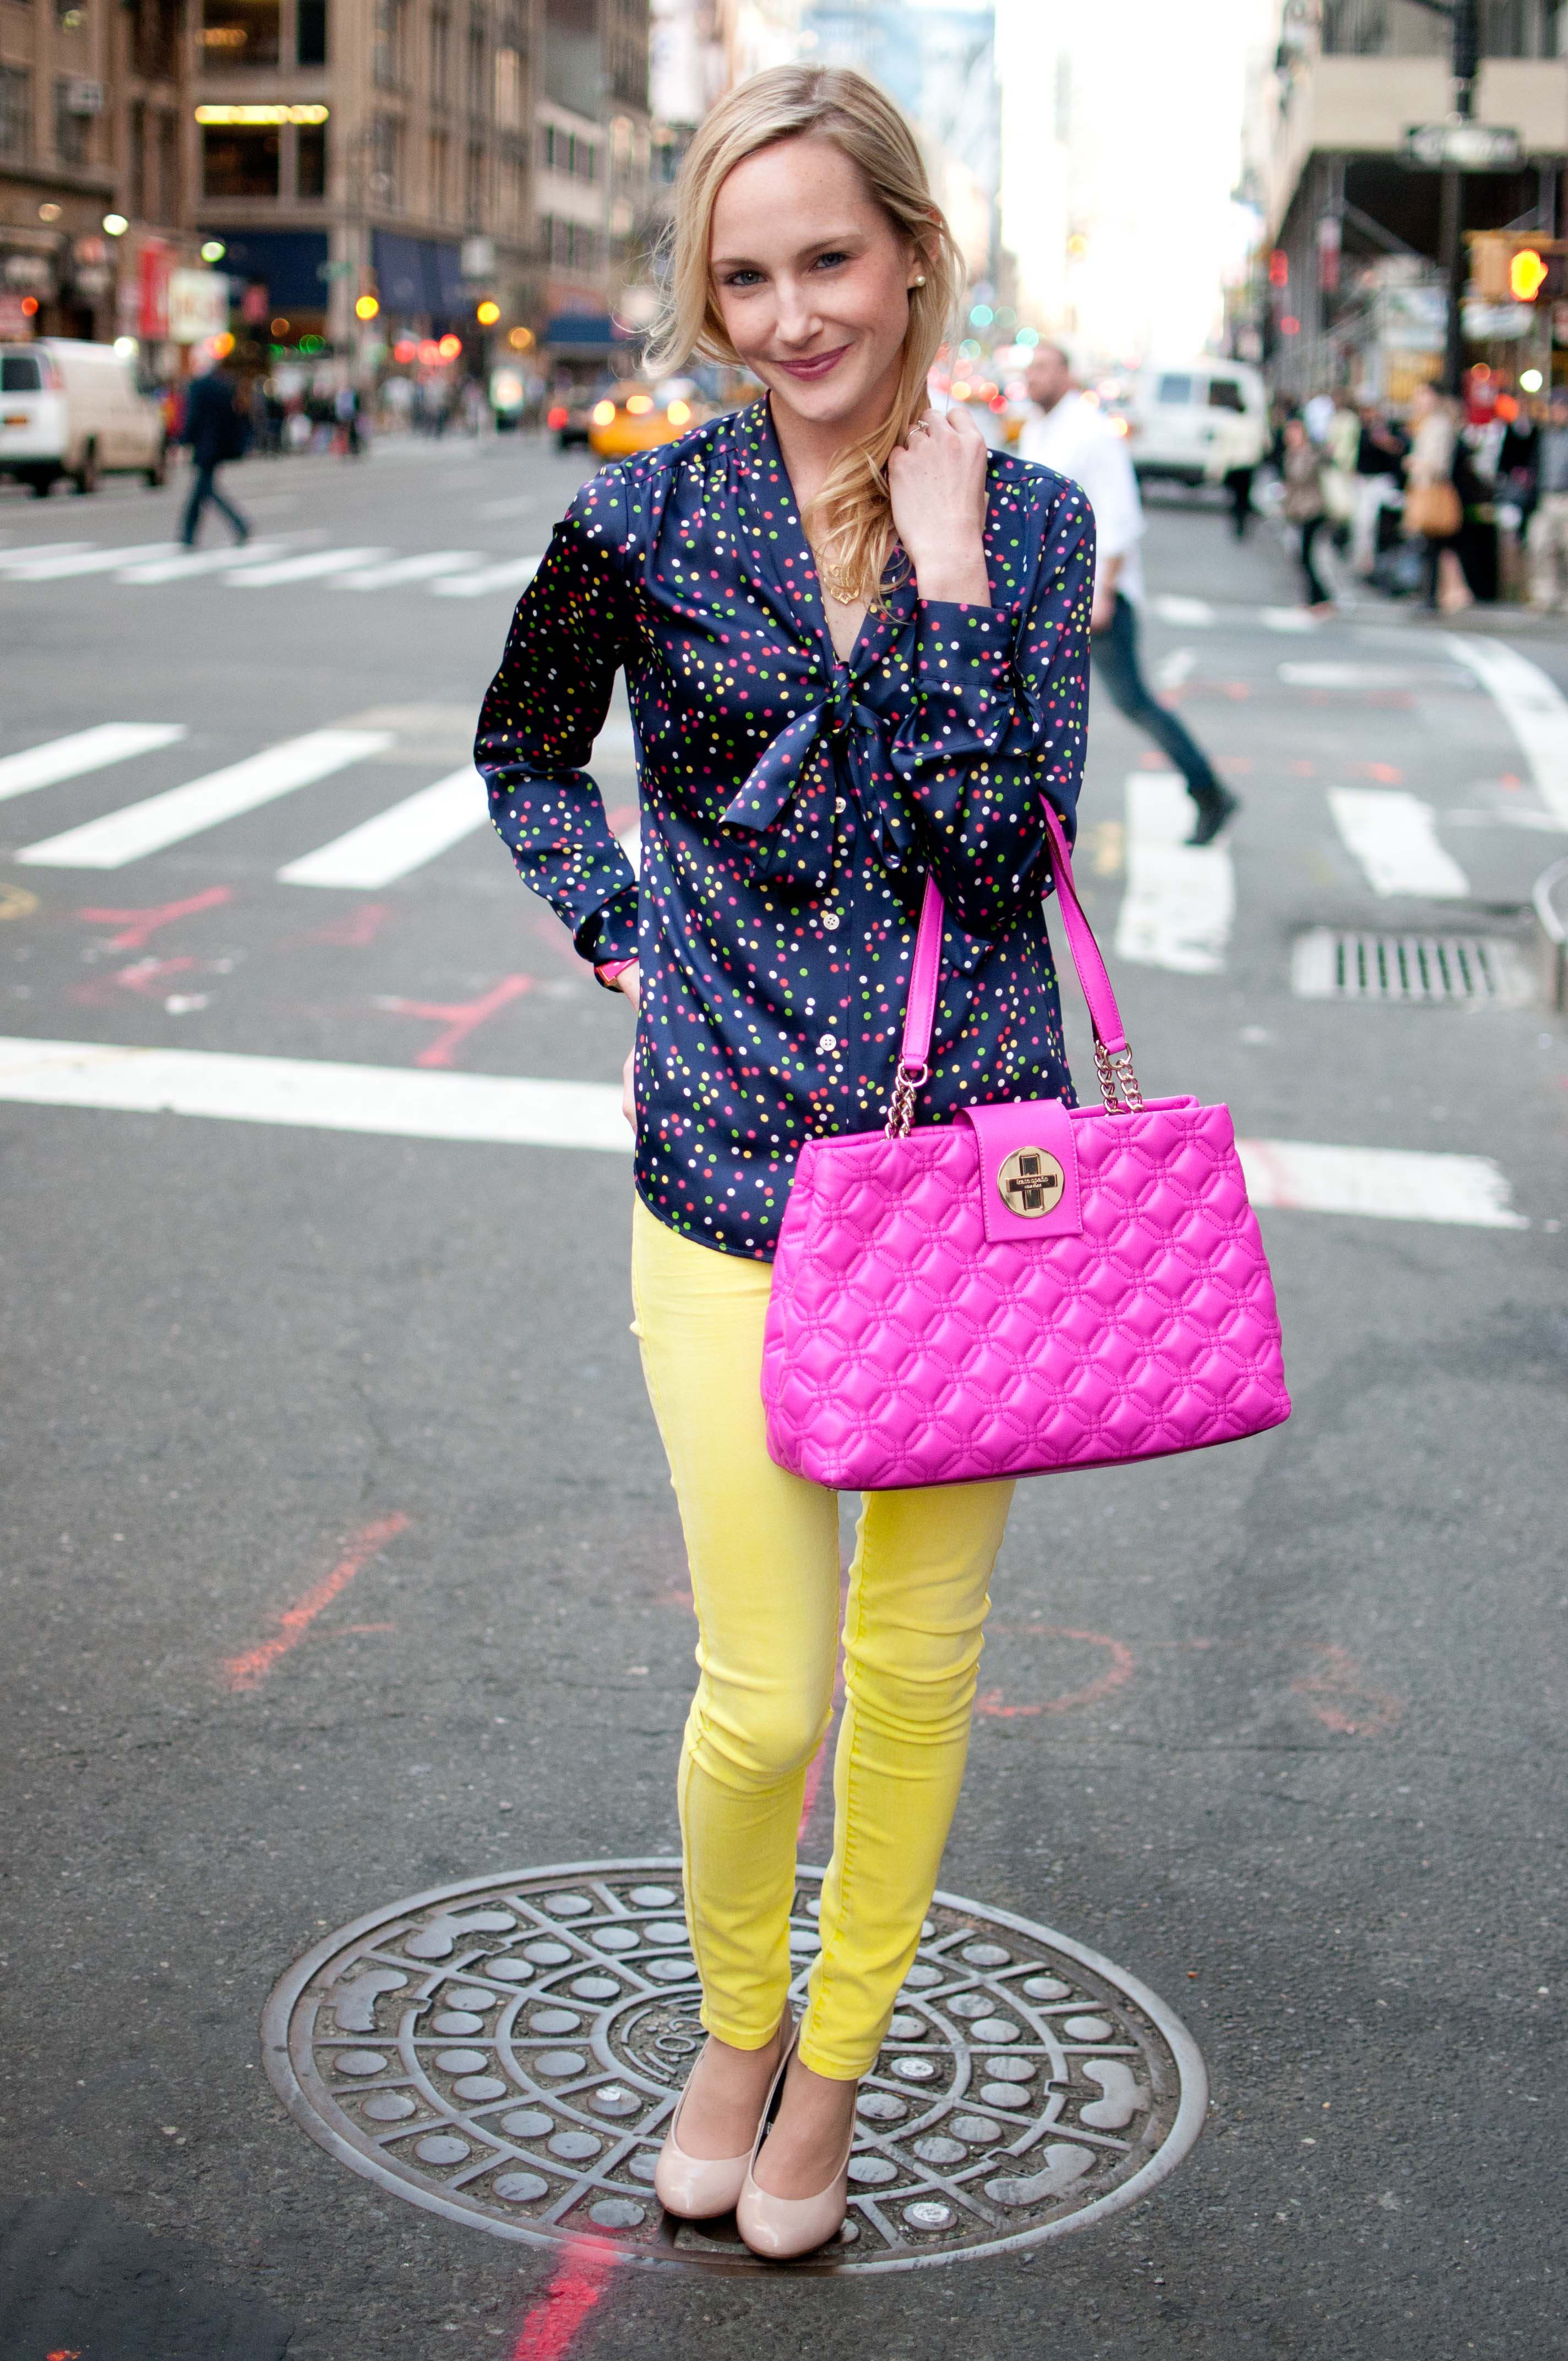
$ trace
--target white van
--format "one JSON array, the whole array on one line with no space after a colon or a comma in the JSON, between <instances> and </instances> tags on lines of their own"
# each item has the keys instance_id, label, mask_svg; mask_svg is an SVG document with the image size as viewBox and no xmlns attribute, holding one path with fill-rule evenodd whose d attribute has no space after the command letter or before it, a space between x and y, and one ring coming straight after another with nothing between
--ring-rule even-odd
<instances>
[{"instance_id":1,"label":"white van","mask_svg":"<svg viewBox=\"0 0 1568 2361\"><path fill-rule=\"evenodd\" d=\"M37 497L46 496L58 476L70 476L79 494L92 492L104 471L139 472L150 488L163 484L168 469L163 420L157 400L139 390L130 362L106 344L51 338L26 344L0 344L0 473L28 484Z\"/></svg>"},{"instance_id":2,"label":"white van","mask_svg":"<svg viewBox=\"0 0 1568 2361\"><path fill-rule=\"evenodd\" d=\"M1210 357L1182 365L1146 364L1138 373L1129 407L1132 458L1139 479L1171 480L1192 486L1219 483L1233 473L1259 465L1268 446L1267 400L1261 373L1246 364Z\"/></svg>"}]
</instances>

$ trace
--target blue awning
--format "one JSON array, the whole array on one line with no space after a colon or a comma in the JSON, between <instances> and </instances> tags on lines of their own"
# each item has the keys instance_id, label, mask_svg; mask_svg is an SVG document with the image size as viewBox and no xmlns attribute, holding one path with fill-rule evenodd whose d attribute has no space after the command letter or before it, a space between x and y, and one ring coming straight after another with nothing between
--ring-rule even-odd
<instances>
[{"instance_id":1,"label":"blue awning","mask_svg":"<svg viewBox=\"0 0 1568 2361\"><path fill-rule=\"evenodd\" d=\"M459 247L378 229L372 232L372 260L382 307L390 313L455 319L466 310Z\"/></svg>"},{"instance_id":2,"label":"blue awning","mask_svg":"<svg viewBox=\"0 0 1568 2361\"><path fill-rule=\"evenodd\" d=\"M201 233L207 237L221 240L226 249L221 266L229 276L267 286L270 306L281 313L324 310L329 302L329 283L322 273L330 255L327 233L314 230L236 230L225 226Z\"/></svg>"},{"instance_id":3,"label":"blue awning","mask_svg":"<svg viewBox=\"0 0 1568 2361\"><path fill-rule=\"evenodd\" d=\"M564 313L554 316L547 324L543 341L548 346L559 348L566 346L598 350L623 346L633 340L631 331L622 328L607 313Z\"/></svg>"}]
</instances>

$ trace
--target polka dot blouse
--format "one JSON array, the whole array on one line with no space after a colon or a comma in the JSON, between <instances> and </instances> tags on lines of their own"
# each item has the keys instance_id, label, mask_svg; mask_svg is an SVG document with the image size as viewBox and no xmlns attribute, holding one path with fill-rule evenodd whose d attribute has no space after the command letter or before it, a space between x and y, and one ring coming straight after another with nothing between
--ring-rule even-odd
<instances>
[{"instance_id":1,"label":"polka dot blouse","mask_svg":"<svg viewBox=\"0 0 1568 2361\"><path fill-rule=\"evenodd\" d=\"M802 1141L881 1126L890 1099L925 873L935 870L948 915L931 1065L916 1119L941 1123L964 1104L1071 1093L1044 914L1044 793L1071 829L1085 749L1093 522L1079 489L1042 467L992 454L984 541L993 607L923 600L906 579L866 623L847 664L835 655L809 549L764 401L601 472L578 492L519 606L480 719L476 752L496 826L525 881L549 900L589 962L639 957L636 1186L651 1212L676 1231L721 1251L771 1260ZM634 875L586 768L620 668L626 673L641 780L641 876Z\"/></svg>"}]
</instances>

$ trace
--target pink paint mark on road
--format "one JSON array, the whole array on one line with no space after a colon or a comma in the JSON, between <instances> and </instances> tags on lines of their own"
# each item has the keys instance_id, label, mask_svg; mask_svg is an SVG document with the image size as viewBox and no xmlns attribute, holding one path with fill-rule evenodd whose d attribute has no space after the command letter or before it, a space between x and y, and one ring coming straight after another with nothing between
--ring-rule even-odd
<instances>
[{"instance_id":1,"label":"pink paint mark on road","mask_svg":"<svg viewBox=\"0 0 1568 2361\"><path fill-rule=\"evenodd\" d=\"M1300 1676L1290 1684L1291 1693L1307 1697L1310 1710L1324 1728L1338 1735L1364 1737L1384 1736L1402 1719L1404 1707L1400 1700L1367 1683L1355 1660L1343 1646L1330 1644L1319 1650L1320 1670Z\"/></svg>"},{"instance_id":2,"label":"pink paint mark on road","mask_svg":"<svg viewBox=\"0 0 1568 2361\"><path fill-rule=\"evenodd\" d=\"M1303 777L1315 775L1316 766L1311 760L1298 758L1288 761L1286 767L1291 774Z\"/></svg>"},{"instance_id":3,"label":"pink paint mark on road","mask_svg":"<svg viewBox=\"0 0 1568 2361\"><path fill-rule=\"evenodd\" d=\"M1399 766L1382 762L1372 762L1353 765L1354 774L1369 778L1379 784L1398 785L1404 780L1405 773Z\"/></svg>"},{"instance_id":4,"label":"pink paint mark on road","mask_svg":"<svg viewBox=\"0 0 1568 2361\"><path fill-rule=\"evenodd\" d=\"M524 973L506 977L475 1000L460 1004L435 1004L394 997L379 997L374 1005L386 1013L444 1024L444 1029L412 1060L420 1068L444 1068L452 1065L456 1051L469 1035L513 1000L533 988L533 979Z\"/></svg>"},{"instance_id":5,"label":"pink paint mark on road","mask_svg":"<svg viewBox=\"0 0 1568 2361\"><path fill-rule=\"evenodd\" d=\"M141 909L81 908L74 915L80 920L91 924L117 926L121 930L110 939L109 948L117 950L143 950L154 933L181 918L225 905L234 898L234 888L220 884L183 900Z\"/></svg>"},{"instance_id":6,"label":"pink paint mark on road","mask_svg":"<svg viewBox=\"0 0 1568 2361\"><path fill-rule=\"evenodd\" d=\"M613 2250L585 2240L574 2240L567 2247L541 2301L529 2311L510 2356L510 2361L564 2361L589 2314L600 2301L608 2278L620 2258Z\"/></svg>"},{"instance_id":7,"label":"pink paint mark on road","mask_svg":"<svg viewBox=\"0 0 1568 2361\"><path fill-rule=\"evenodd\" d=\"M302 947L307 945L348 948L367 948L375 942L395 914L391 904L366 903L323 927L289 938L280 948Z\"/></svg>"},{"instance_id":8,"label":"pink paint mark on road","mask_svg":"<svg viewBox=\"0 0 1568 2361\"><path fill-rule=\"evenodd\" d=\"M975 1711L989 1717L1006 1719L1059 1713L1095 1704L1128 1683L1135 1668L1135 1658L1127 1644L1107 1635L1043 1624L1015 1627L1029 1635L1073 1641L1108 1650L1111 1661L1105 1669L1083 1686L1044 1700L1015 1704L1006 1704L1000 1687L976 1697Z\"/></svg>"},{"instance_id":9,"label":"pink paint mark on road","mask_svg":"<svg viewBox=\"0 0 1568 2361\"><path fill-rule=\"evenodd\" d=\"M1252 772L1255 767L1255 759L1236 754L1223 754L1218 759L1218 767L1234 774L1245 774ZM1155 756L1152 763L1152 767L1169 767L1160 757Z\"/></svg>"},{"instance_id":10,"label":"pink paint mark on road","mask_svg":"<svg viewBox=\"0 0 1568 2361\"><path fill-rule=\"evenodd\" d=\"M322 1611L390 1541L409 1527L410 1518L400 1510L367 1525L354 1539L338 1563L281 1616L276 1634L242 1655L224 1661L222 1668L227 1688L236 1692L256 1688L280 1658L300 1643Z\"/></svg>"},{"instance_id":11,"label":"pink paint mark on road","mask_svg":"<svg viewBox=\"0 0 1568 2361\"><path fill-rule=\"evenodd\" d=\"M113 972L108 977L71 986L66 996L76 1004L102 1005L112 1000L117 992L124 991L151 998L163 998L169 980L176 975L187 974L206 964L188 956L164 960L150 956Z\"/></svg>"}]
</instances>

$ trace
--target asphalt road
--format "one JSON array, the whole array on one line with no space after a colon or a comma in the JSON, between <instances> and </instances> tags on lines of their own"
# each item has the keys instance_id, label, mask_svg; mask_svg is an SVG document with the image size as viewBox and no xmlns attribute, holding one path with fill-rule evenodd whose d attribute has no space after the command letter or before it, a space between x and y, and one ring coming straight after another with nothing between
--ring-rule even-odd
<instances>
[{"instance_id":1,"label":"asphalt road","mask_svg":"<svg viewBox=\"0 0 1568 2361\"><path fill-rule=\"evenodd\" d=\"M288 2120L262 2073L257 2021L273 1981L324 1932L428 1886L532 1865L670 1854L674 1764L693 1670L679 1532L628 1328L629 1166L623 1153L78 1105L2 1103L6 1411L0 2355L7 2361L421 2361L450 2353L712 2361L780 2344L824 2361L1464 2356L1562 2351L1562 1916L1568 1030L1526 997L1530 882L1564 850L1568 785L1532 771L1486 652L1513 649L1568 686L1562 626L1442 625L1377 609L1291 631L1292 576L1268 527L1238 550L1218 512L1174 501L1150 529L1152 609L1149 660L1246 799L1225 867L1174 868L1161 840L1173 791L1102 698L1094 713L1081 862L1146 1089L1225 1098L1253 1140L1297 1410L1288 1428L1215 1455L1022 1487L999 1573L969 1777L943 1872L946 1888L1055 1926L1128 1968L1182 2014L1206 2056L1213 2103L1205 2137L1151 2202L1055 2246L861 2280L620 2270L567 2284L553 2254L438 2219L356 2178ZM38 543L141 549L174 530L177 492L0 500L0 759L108 722L184 732L24 794L0 767L0 1075L28 1039L188 1051L238 1115L258 1060L610 1084L627 1027L483 829L379 885L306 886L277 873L460 768L516 588L435 588L538 551L580 465L506 438L369 459L250 462L234 482L279 554L452 552L453 571L376 587L24 575L13 554ZM1321 930L1480 936L1500 944L1501 998L1464 1007L1346 1004L1292 993L1293 946ZM125 823L39 860L20 855L174 787L323 729L367 733L356 760L137 856ZM625 827L636 797L624 730L611 726L600 782ZM1300 1143L1469 1162L1302 1159Z\"/></svg>"}]
</instances>

